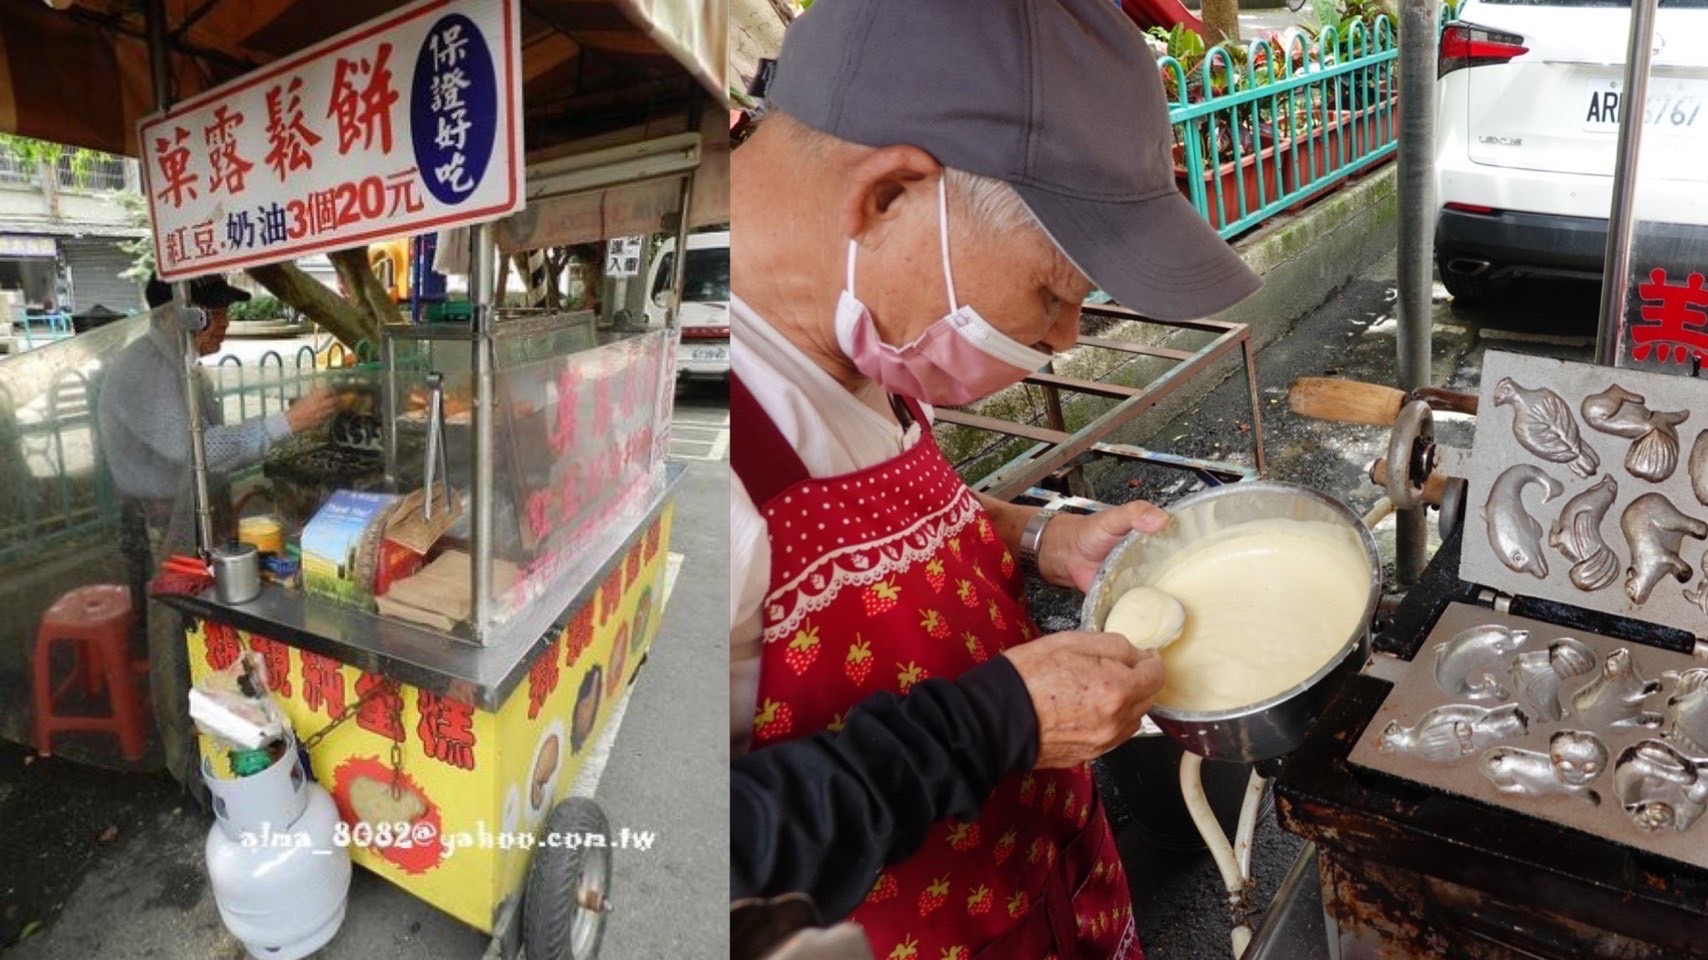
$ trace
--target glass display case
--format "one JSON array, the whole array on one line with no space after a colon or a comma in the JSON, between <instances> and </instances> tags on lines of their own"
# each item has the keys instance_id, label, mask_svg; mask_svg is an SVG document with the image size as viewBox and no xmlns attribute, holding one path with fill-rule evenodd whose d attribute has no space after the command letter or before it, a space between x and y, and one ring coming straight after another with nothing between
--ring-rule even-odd
<instances>
[{"instance_id":1,"label":"glass display case","mask_svg":"<svg viewBox=\"0 0 1708 960\"><path fill-rule=\"evenodd\" d=\"M492 563L486 619L468 624L467 638L478 642L517 619L543 597L575 589L578 570L598 556L597 546L627 531L661 492L671 397L669 331L596 331L590 312L499 321L495 326L491 459L482 471L475 434L474 374L468 325L434 324L400 330L384 348L386 408L397 412L387 420L386 475L395 493L423 489L429 473L446 479L463 507L445 540L465 547L475 563ZM473 521L477 490L484 488L492 519L490 538L477 543ZM440 390L434 418L433 382Z\"/></svg>"}]
</instances>

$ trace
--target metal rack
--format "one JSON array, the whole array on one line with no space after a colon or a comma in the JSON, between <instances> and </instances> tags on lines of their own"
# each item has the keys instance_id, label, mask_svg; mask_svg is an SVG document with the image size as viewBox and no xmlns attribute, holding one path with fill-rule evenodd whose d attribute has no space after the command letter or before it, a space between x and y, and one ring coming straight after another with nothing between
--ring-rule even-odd
<instances>
[{"instance_id":1,"label":"metal rack","mask_svg":"<svg viewBox=\"0 0 1708 960\"><path fill-rule=\"evenodd\" d=\"M1058 473L1073 469L1073 461L1083 454L1092 453L1192 471L1215 483L1251 479L1267 473L1253 352L1248 325L1214 320L1159 321L1115 305L1085 306L1085 316L1138 322L1170 330L1214 333L1216 338L1194 351L1081 335L1076 345L1174 361L1175 365L1144 386L1078 379L1046 371L1028 376L1023 382L1041 387L1046 400L1046 426L1007 421L951 409L936 410L936 421L1033 440L1033 446L972 485L976 491L1008 501ZM1240 353L1251 403L1254 469L1231 463L1184 457L1127 444L1108 443L1104 439L1151 409L1235 350ZM1062 391L1118 399L1118 404L1077 431L1067 432L1061 400ZM1084 496L1084 488L1071 491ZM1079 483L1070 479L1070 489Z\"/></svg>"}]
</instances>

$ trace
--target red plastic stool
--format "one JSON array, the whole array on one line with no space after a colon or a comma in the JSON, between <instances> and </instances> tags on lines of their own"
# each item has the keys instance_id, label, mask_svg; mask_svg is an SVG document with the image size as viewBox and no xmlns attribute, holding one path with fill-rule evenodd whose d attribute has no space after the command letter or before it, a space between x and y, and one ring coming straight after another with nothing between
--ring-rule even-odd
<instances>
[{"instance_id":1,"label":"red plastic stool","mask_svg":"<svg viewBox=\"0 0 1708 960\"><path fill-rule=\"evenodd\" d=\"M33 672L34 727L36 744L42 755L50 755L54 733L80 731L111 733L117 737L124 758L134 762L143 756L149 726L148 703L137 691L136 678L147 665L131 663L128 650L133 611L129 588L120 585L102 584L82 587L64 594L44 613L35 643ZM79 682L92 696L106 692L110 708L108 715L61 715L54 712L63 695ZM73 644L74 666L71 675L55 687L52 677L52 654L56 644Z\"/></svg>"}]
</instances>

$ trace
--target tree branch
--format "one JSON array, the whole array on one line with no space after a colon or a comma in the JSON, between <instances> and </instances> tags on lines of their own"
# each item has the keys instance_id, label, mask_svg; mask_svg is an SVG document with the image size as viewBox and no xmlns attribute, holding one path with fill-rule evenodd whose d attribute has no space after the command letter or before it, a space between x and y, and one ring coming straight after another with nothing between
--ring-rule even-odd
<instances>
[{"instance_id":1,"label":"tree branch","mask_svg":"<svg viewBox=\"0 0 1708 960\"><path fill-rule=\"evenodd\" d=\"M372 344L379 343L380 330L377 319L340 296L290 262L247 268L246 273L277 298L324 328L345 345L353 348L358 341L366 340Z\"/></svg>"},{"instance_id":2,"label":"tree branch","mask_svg":"<svg viewBox=\"0 0 1708 960\"><path fill-rule=\"evenodd\" d=\"M376 328L380 325L406 323L403 314L376 276L368 257L368 248L364 245L330 252L328 257L335 269L349 299L373 317ZM377 345L377 336L373 342Z\"/></svg>"}]
</instances>

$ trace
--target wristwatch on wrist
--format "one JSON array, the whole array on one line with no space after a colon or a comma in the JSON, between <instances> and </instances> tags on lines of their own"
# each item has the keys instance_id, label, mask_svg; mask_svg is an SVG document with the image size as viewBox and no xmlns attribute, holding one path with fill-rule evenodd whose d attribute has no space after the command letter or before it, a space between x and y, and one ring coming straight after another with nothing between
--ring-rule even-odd
<instances>
[{"instance_id":1,"label":"wristwatch on wrist","mask_svg":"<svg viewBox=\"0 0 1708 960\"><path fill-rule=\"evenodd\" d=\"M1019 551L1022 567L1028 574L1039 574L1039 553L1045 529L1058 512L1055 508L1046 507L1033 514L1028 520L1019 539Z\"/></svg>"}]
</instances>

